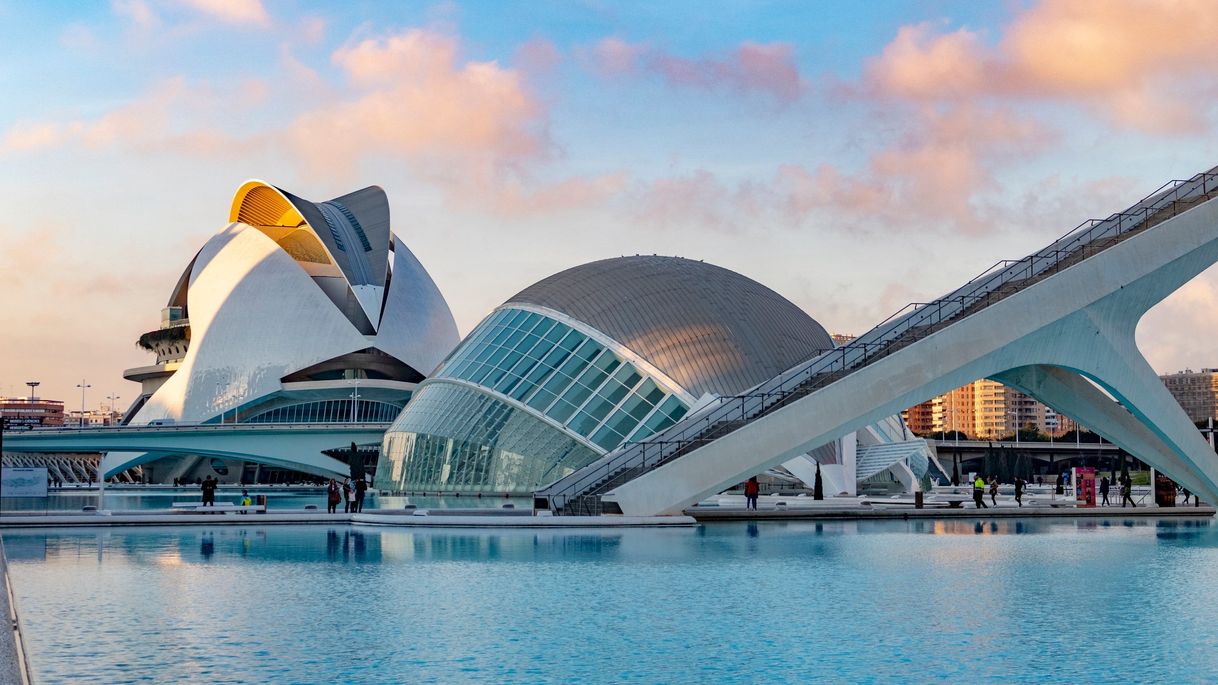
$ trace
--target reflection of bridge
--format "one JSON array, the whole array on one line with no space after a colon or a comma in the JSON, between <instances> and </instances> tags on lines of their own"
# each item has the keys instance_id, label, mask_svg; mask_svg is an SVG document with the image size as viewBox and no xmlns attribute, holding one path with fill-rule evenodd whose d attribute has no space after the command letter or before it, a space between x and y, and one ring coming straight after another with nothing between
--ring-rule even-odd
<instances>
[{"instance_id":1,"label":"reflection of bridge","mask_svg":"<svg viewBox=\"0 0 1218 685\"><path fill-rule=\"evenodd\" d=\"M537 492L538 501L564 514L619 510L628 515L671 514L749 477L875 421L978 378L991 378L1035 397L1211 501L1218 501L1218 458L1142 356L1135 343L1135 328L1144 313L1218 260L1218 182L1217 168L1184 181L1174 181L1135 205L1106 219L1089 221L1047 247L1020 260L1000 262L960 288L932 302L914 304L852 342L791 369L741 395L721 399L645 441L627 445Z\"/></svg>"},{"instance_id":2,"label":"reflection of bridge","mask_svg":"<svg viewBox=\"0 0 1218 685\"><path fill-rule=\"evenodd\" d=\"M159 426L130 426L12 432L3 433L4 452L88 453L107 452L101 463L104 476L110 477L124 470L169 454L178 454L237 459L324 476L348 475L348 465L324 454L320 450L346 447L351 444L380 443L388 424L333 423L319 424L259 424L214 424Z\"/></svg>"}]
</instances>

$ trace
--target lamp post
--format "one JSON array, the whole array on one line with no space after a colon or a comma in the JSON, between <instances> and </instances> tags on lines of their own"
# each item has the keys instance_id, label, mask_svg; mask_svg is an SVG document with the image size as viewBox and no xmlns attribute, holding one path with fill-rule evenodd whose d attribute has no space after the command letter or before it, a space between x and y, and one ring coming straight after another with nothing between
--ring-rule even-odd
<instances>
[{"instance_id":1,"label":"lamp post","mask_svg":"<svg viewBox=\"0 0 1218 685\"><path fill-rule=\"evenodd\" d=\"M92 386L82 379L81 383L76 385L76 387L81 389L81 405L80 428L83 429L85 421L85 391Z\"/></svg>"},{"instance_id":2,"label":"lamp post","mask_svg":"<svg viewBox=\"0 0 1218 685\"><path fill-rule=\"evenodd\" d=\"M117 400L120 399L120 396L114 393L112 393L106 397L110 402L110 416L113 421L113 417L117 414L116 405Z\"/></svg>"},{"instance_id":3,"label":"lamp post","mask_svg":"<svg viewBox=\"0 0 1218 685\"><path fill-rule=\"evenodd\" d=\"M353 381L354 388L353 391L349 396L352 400L351 411L351 423L355 423L358 422L358 400L360 396L358 392L358 379Z\"/></svg>"},{"instance_id":4,"label":"lamp post","mask_svg":"<svg viewBox=\"0 0 1218 685\"><path fill-rule=\"evenodd\" d=\"M33 400L36 399L35 392L36 394L36 388L40 385L40 381L29 381L24 383L30 388L29 400Z\"/></svg>"}]
</instances>

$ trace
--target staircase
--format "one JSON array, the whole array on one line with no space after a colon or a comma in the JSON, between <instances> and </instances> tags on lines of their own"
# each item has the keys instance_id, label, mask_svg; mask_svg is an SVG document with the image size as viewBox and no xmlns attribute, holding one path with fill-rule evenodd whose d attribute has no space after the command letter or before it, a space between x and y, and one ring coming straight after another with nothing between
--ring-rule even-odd
<instances>
[{"instance_id":1,"label":"staircase","mask_svg":"<svg viewBox=\"0 0 1218 685\"><path fill-rule=\"evenodd\" d=\"M1218 196L1218 166L1184 181L1172 181L1128 209L1101 220L1089 220L1045 248L1022 259L1001 261L953 292L929 303L912 303L850 343L806 361L740 395L724 397L644 441L630 443L535 493L535 506L563 515L597 515L617 512L615 503L602 501L602 496L620 485L672 461L960 321L1109 248L1213 198Z\"/></svg>"}]
</instances>

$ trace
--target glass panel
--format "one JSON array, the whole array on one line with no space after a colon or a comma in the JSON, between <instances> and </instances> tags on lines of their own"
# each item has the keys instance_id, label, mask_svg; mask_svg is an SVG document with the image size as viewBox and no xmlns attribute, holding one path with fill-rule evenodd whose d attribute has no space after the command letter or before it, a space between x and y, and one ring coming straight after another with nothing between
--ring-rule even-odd
<instances>
[{"instance_id":1,"label":"glass panel","mask_svg":"<svg viewBox=\"0 0 1218 685\"><path fill-rule=\"evenodd\" d=\"M599 423L600 419L591 416L583 411L581 411L576 414L574 419L567 425L571 430L581 435L587 435Z\"/></svg>"},{"instance_id":2,"label":"glass panel","mask_svg":"<svg viewBox=\"0 0 1218 685\"><path fill-rule=\"evenodd\" d=\"M527 402L527 406L537 410L542 411L552 403L557 396L543 388L535 393Z\"/></svg>"},{"instance_id":3,"label":"glass panel","mask_svg":"<svg viewBox=\"0 0 1218 685\"><path fill-rule=\"evenodd\" d=\"M546 412L548 416L561 423L574 413L577 407L561 398Z\"/></svg>"},{"instance_id":4,"label":"glass panel","mask_svg":"<svg viewBox=\"0 0 1218 685\"><path fill-rule=\"evenodd\" d=\"M624 438L605 425L592 436L591 441L606 451L610 451L619 445Z\"/></svg>"},{"instance_id":5,"label":"glass panel","mask_svg":"<svg viewBox=\"0 0 1218 685\"><path fill-rule=\"evenodd\" d=\"M571 404L577 407L583 403L593 392L586 386L577 383L572 385L563 395L561 399L566 402Z\"/></svg>"}]
</instances>

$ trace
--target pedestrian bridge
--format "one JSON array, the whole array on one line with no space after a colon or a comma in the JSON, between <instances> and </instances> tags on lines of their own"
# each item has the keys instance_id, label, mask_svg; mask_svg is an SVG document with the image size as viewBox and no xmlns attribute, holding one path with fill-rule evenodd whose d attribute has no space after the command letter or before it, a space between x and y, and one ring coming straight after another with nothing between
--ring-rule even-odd
<instances>
[{"instance_id":1,"label":"pedestrian bridge","mask_svg":"<svg viewBox=\"0 0 1218 685\"><path fill-rule=\"evenodd\" d=\"M103 477L108 478L130 468L169 455L175 454L237 459L304 472L325 477L349 475L348 465L321 452L346 447L352 444L380 443L389 424L381 423L267 424L239 424L157 425L148 425L4 432L2 449L7 453L105 453L101 465Z\"/></svg>"},{"instance_id":2,"label":"pedestrian bridge","mask_svg":"<svg viewBox=\"0 0 1218 685\"><path fill-rule=\"evenodd\" d=\"M672 514L749 477L903 409L980 378L990 378L1035 397L1212 502L1218 501L1218 457L1164 386L1135 344L1135 328L1144 313L1218 260L1218 167L1185 180L1171 182L1132 206L1103 219L1090 220L1048 246L1019 260L1002 260L961 287L930 303L914 303L852 342L795 367L741 395L723 398L644 441L628 444L535 493L537 504L565 514L619 512L629 515Z\"/></svg>"}]
</instances>

